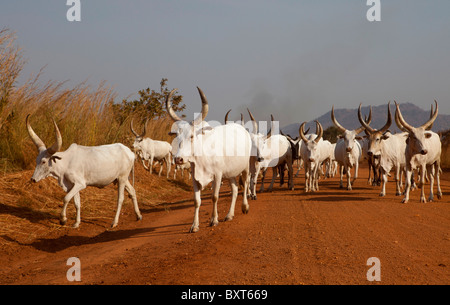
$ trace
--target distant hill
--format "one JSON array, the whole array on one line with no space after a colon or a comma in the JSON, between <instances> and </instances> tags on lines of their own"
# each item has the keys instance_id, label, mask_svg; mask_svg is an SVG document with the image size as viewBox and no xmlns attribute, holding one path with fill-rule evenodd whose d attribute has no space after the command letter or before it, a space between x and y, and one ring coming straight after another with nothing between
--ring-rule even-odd
<instances>
[{"instance_id":1,"label":"distant hill","mask_svg":"<svg viewBox=\"0 0 450 305\"><path fill-rule=\"evenodd\" d=\"M425 110L411 103L400 104L400 109L404 118L410 125L419 126L426 122L429 118L431 109ZM360 125L357 115L358 109L335 109L335 115L338 122L344 127L348 129L355 129L361 126ZM369 125L376 129L383 127L387 119L387 105L381 105L372 107L372 121ZM331 110L323 115L308 122L305 129L311 127L310 132L315 132L315 125L314 121L317 120L322 124L324 130L333 125L331 118ZM436 132L450 129L450 115L443 115L439 114L433 126L432 130ZM298 132L301 122L294 123L281 128L284 134L288 134L295 138L298 136ZM394 120L395 108L395 104L390 105L393 121L391 127L388 129L392 132L400 132ZM363 116L368 115L370 106L362 107L362 112Z\"/></svg>"}]
</instances>

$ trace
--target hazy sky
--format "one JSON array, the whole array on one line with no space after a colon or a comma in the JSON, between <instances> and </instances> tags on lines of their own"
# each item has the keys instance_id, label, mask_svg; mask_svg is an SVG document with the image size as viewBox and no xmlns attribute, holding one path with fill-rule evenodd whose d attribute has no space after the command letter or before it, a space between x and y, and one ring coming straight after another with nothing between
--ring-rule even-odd
<instances>
[{"instance_id":1,"label":"hazy sky","mask_svg":"<svg viewBox=\"0 0 450 305\"><path fill-rule=\"evenodd\" d=\"M169 78L168 88L178 88L187 106L185 113L190 119L200 108L200 100L195 86L202 88L211 104L208 119L222 120L226 111L232 107L231 118L236 118L243 109L249 107L258 120L269 119L271 112L282 126L292 123L312 120L330 109L333 104L338 108L385 104L389 101L411 102L427 110L435 98L439 101L440 114L450 114L450 0L417 1L411 0L381 0L381 22L369 22L366 18L367 9L366 0L221 0L152 1L148 0L81 0L81 22L68 22L66 0L20 0L16 1L2 1L0 5L0 28L8 28L14 31L28 61L22 79L46 65L43 80L69 80L70 87L86 80L95 88L103 79L118 92L118 101L127 96L135 97L138 90L148 87L158 90L161 77Z\"/></svg>"}]
</instances>

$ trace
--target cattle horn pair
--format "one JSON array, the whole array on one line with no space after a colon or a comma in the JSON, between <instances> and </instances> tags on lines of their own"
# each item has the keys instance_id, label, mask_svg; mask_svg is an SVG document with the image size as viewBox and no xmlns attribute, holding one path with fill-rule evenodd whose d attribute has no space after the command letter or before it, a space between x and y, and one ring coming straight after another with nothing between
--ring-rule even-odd
<instances>
[{"instance_id":1,"label":"cattle horn pair","mask_svg":"<svg viewBox=\"0 0 450 305\"><path fill-rule=\"evenodd\" d=\"M255 119L249 109L247 107L247 110L252 121L253 127L253 133L256 134L258 133L258 125ZM267 139L271 137L272 133L272 128L270 128L270 129L265 137L265 139ZM272 113L271 115L271 126L274 119Z\"/></svg>"},{"instance_id":2,"label":"cattle horn pair","mask_svg":"<svg viewBox=\"0 0 450 305\"><path fill-rule=\"evenodd\" d=\"M228 116L232 109L231 109L226 113L224 121L225 125L228 121ZM242 113L241 114L241 125L244 126L244 117Z\"/></svg>"},{"instance_id":3,"label":"cattle horn pair","mask_svg":"<svg viewBox=\"0 0 450 305\"><path fill-rule=\"evenodd\" d=\"M200 115L191 122L192 125L196 125L204 121L208 113L209 108L208 103L208 102L205 95L202 90L198 87L197 88L201 98L202 104L202 108L201 115ZM172 97L175 91L179 90L177 89L173 89L168 95L166 98L166 108L171 118L175 121L182 121L182 120L175 112L172 107L171 102Z\"/></svg>"},{"instance_id":4,"label":"cattle horn pair","mask_svg":"<svg viewBox=\"0 0 450 305\"><path fill-rule=\"evenodd\" d=\"M314 140L317 144L323 136L323 128L321 124L316 120L316 133L317 137ZM300 127L299 130L299 134L302 140L306 143L308 142L308 140L305 135L304 128L304 127L306 124L306 122L303 122ZM309 132L309 129L308 130Z\"/></svg>"},{"instance_id":5,"label":"cattle horn pair","mask_svg":"<svg viewBox=\"0 0 450 305\"><path fill-rule=\"evenodd\" d=\"M406 122L403 117L399 108L399 104L395 101L394 100L396 107L395 116L395 120L398 127L404 132L408 132L412 131L413 127ZM434 100L436 107L434 111L433 110L433 105L431 105L430 117L428 121L421 126L420 127L420 128L424 128L426 130L431 130L433 124L437 117L438 113L438 104L436 100L435 101Z\"/></svg>"},{"instance_id":6,"label":"cattle horn pair","mask_svg":"<svg viewBox=\"0 0 450 305\"><path fill-rule=\"evenodd\" d=\"M388 116L386 124L379 130L373 128L368 125L365 120L362 119L361 108L361 103L358 109L358 117L359 121L361 124L369 134L372 134L378 131L383 134L388 130L392 123L392 117L390 109L390 101L388 104ZM370 112L371 114L371 109Z\"/></svg>"},{"instance_id":7,"label":"cattle horn pair","mask_svg":"<svg viewBox=\"0 0 450 305\"><path fill-rule=\"evenodd\" d=\"M133 118L130 123L130 128L133 134L137 137L144 138L145 134L146 135L148 119L147 117L145 124L144 125L144 129L142 134L140 135L138 135L135 131L133 127Z\"/></svg>"},{"instance_id":8,"label":"cattle horn pair","mask_svg":"<svg viewBox=\"0 0 450 305\"><path fill-rule=\"evenodd\" d=\"M331 117L332 121L336 127L337 127L340 132L344 133L347 129L343 127L343 126L339 124L335 117L334 110L334 104L332 107ZM355 133L358 134L362 132L365 128L366 127L362 126L356 129L355 128ZM369 125L372 119L372 108L370 108L369 118L368 118L366 123Z\"/></svg>"},{"instance_id":9,"label":"cattle horn pair","mask_svg":"<svg viewBox=\"0 0 450 305\"><path fill-rule=\"evenodd\" d=\"M39 152L46 150L51 155L55 154L57 152L61 149L62 145L62 139L61 134L57 125L54 119L53 118L53 122L55 130L55 142L51 147L47 149L44 143L36 134L33 130L29 123L29 119L30 115L29 113L26 118L26 124L28 132L33 142L36 146Z\"/></svg>"}]
</instances>

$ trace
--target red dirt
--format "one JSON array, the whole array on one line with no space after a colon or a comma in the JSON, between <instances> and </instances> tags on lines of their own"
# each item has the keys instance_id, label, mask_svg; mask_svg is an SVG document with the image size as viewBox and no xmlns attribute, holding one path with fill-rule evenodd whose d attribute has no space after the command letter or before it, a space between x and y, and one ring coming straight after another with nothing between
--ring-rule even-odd
<instances>
[{"instance_id":1,"label":"red dirt","mask_svg":"<svg viewBox=\"0 0 450 305\"><path fill-rule=\"evenodd\" d=\"M193 218L193 196L188 183L168 181L137 168L136 185L143 221L136 222L130 198L125 200L118 228L108 230L115 211L116 188L112 186L101 190L93 188L82 191L82 218L79 230L70 228L74 221L74 210L71 203L67 212L69 220L67 226L61 227L58 220L63 193L51 178L34 185L27 183L32 171L2 176L0 183L0 284L71 284L66 280L67 258L78 257L81 262L81 284L318 284L373 284L365 278L369 267L365 264L370 257L379 257L381 267L381 284L450 284L450 172L443 172L441 183L444 198L431 203L420 204L418 191L413 191L409 204L400 204L401 197L395 197L394 182L388 182L387 197L379 198L380 187L368 186L366 180L368 172L366 168L361 169L353 191L339 189L338 177L320 181L320 191L312 194L303 192L304 177L295 178L295 191L289 191L276 185L273 192L258 194L258 201L250 201L250 213L244 216L240 211L241 193L236 206L236 215L233 221L220 223L217 227L208 227L212 207L209 190L205 190L200 213L200 232L188 234ZM224 182L219 201L219 216L222 221L228 210L230 198L228 183Z\"/></svg>"}]
</instances>

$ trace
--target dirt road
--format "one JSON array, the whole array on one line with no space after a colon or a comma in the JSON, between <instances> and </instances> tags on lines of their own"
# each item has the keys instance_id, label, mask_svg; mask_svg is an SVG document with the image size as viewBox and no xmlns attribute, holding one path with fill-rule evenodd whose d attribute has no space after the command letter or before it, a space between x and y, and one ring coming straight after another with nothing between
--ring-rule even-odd
<instances>
[{"instance_id":1,"label":"dirt road","mask_svg":"<svg viewBox=\"0 0 450 305\"><path fill-rule=\"evenodd\" d=\"M234 221L220 223L217 227L208 227L212 208L209 189L204 192L200 215L200 232L193 234L187 233L193 221L193 196L187 187L172 184L168 194L155 206L149 199L140 204L143 221L135 222L130 200L125 204L118 228L111 230L107 229L113 217L115 207L111 206L104 216L85 217L82 209L82 222L79 229L59 226L57 214L12 205L11 200L0 201L0 223L27 221L31 227L39 225L41 229L26 237L3 230L0 235L0 284L70 284L66 277L68 257L79 257L81 264L81 284L335 284L374 284L367 280L366 274L370 267L366 263L369 258L376 257L381 261L381 284L450 284L450 172L444 172L442 179L443 199L421 205L418 191L412 192L410 203L400 204L401 198L394 195L394 182L389 182L386 197L378 197L380 188L366 185L367 169L363 167L352 191L339 189L338 177L320 181L320 192L304 194L303 175L295 179L295 191L289 191L276 185L274 192L258 194L258 201L250 201L250 213L244 216L240 211L241 195L239 195ZM219 201L219 216L222 221L228 211L230 196L228 182L224 182ZM103 191L94 190L83 196L97 200L106 192L115 199L115 188ZM2 188L5 193L13 192L6 187ZM54 198L62 198L61 193L56 193ZM74 215L69 209L67 215ZM148 178L142 177L141 182Z\"/></svg>"}]
</instances>

